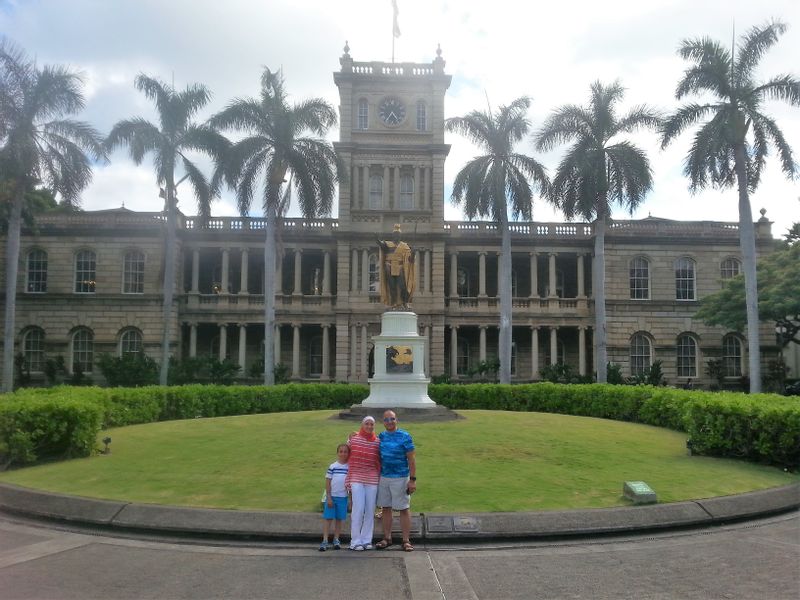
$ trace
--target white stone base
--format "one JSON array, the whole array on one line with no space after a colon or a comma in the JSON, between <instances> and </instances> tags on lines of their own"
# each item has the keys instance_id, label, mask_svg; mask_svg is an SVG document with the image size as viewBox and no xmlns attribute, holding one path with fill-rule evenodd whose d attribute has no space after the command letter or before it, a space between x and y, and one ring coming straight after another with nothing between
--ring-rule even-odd
<instances>
[{"instance_id":1,"label":"white stone base","mask_svg":"<svg viewBox=\"0 0 800 600\"><path fill-rule=\"evenodd\" d=\"M438 405L428 397L427 388L430 381L423 372L427 353L426 339L418 334L417 315L412 312L386 312L382 316L381 334L373 338L375 371L374 377L368 380L370 387L370 396L362 402L362 406L388 407L433 408ZM405 363L389 359L389 349L401 351L401 359L407 355L411 362Z\"/></svg>"}]
</instances>

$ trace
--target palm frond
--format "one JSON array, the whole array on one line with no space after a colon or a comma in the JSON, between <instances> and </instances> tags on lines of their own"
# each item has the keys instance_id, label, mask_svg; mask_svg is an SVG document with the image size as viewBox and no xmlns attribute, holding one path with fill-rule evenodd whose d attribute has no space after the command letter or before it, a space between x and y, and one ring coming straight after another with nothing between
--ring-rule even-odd
<instances>
[{"instance_id":1,"label":"palm frond","mask_svg":"<svg viewBox=\"0 0 800 600\"><path fill-rule=\"evenodd\" d=\"M182 156L182 164L187 176L189 182L192 186L197 203L197 209L198 215L204 224L211 215L212 191L209 182L195 164L187 158Z\"/></svg>"},{"instance_id":2,"label":"palm frond","mask_svg":"<svg viewBox=\"0 0 800 600\"><path fill-rule=\"evenodd\" d=\"M753 88L753 95L762 98L784 101L794 106L800 106L800 81L793 76L787 74L774 77L765 83Z\"/></svg>"},{"instance_id":3,"label":"palm frond","mask_svg":"<svg viewBox=\"0 0 800 600\"><path fill-rule=\"evenodd\" d=\"M154 151L161 146L163 137L157 127L141 117L134 118L120 121L114 125L104 143L107 150L111 151L120 146L128 146L131 158L138 166L148 152Z\"/></svg>"},{"instance_id":4,"label":"palm frond","mask_svg":"<svg viewBox=\"0 0 800 600\"><path fill-rule=\"evenodd\" d=\"M719 110L720 106L707 104L703 105L697 104L687 104L665 119L662 124L661 133L662 138L661 143L662 150L687 128L699 121L712 112Z\"/></svg>"},{"instance_id":5,"label":"palm frond","mask_svg":"<svg viewBox=\"0 0 800 600\"><path fill-rule=\"evenodd\" d=\"M762 26L756 26L750 29L740 42L738 49L738 56L734 67L735 79L736 84L740 86L749 82L752 76L752 72L762 57L778 40L779 36L783 34L788 27L780 21L773 21Z\"/></svg>"},{"instance_id":6,"label":"palm frond","mask_svg":"<svg viewBox=\"0 0 800 600\"><path fill-rule=\"evenodd\" d=\"M542 151L548 151L561 144L569 142L580 137L588 137L593 135L591 113L584 108L576 105L565 105L555 110L545 121L535 137L536 149Z\"/></svg>"}]
</instances>

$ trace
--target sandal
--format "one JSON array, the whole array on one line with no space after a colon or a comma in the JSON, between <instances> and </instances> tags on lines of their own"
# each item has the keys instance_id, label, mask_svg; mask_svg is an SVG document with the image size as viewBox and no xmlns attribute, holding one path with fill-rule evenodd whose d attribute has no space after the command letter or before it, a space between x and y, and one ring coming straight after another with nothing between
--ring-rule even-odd
<instances>
[{"instance_id":1,"label":"sandal","mask_svg":"<svg viewBox=\"0 0 800 600\"><path fill-rule=\"evenodd\" d=\"M392 540L390 540L382 539L382 540L376 543L375 545L375 549L379 550L383 550L393 545L393 544Z\"/></svg>"},{"instance_id":2,"label":"sandal","mask_svg":"<svg viewBox=\"0 0 800 600\"><path fill-rule=\"evenodd\" d=\"M404 552L411 552L415 551L413 545L408 540L402 542L402 548Z\"/></svg>"}]
</instances>

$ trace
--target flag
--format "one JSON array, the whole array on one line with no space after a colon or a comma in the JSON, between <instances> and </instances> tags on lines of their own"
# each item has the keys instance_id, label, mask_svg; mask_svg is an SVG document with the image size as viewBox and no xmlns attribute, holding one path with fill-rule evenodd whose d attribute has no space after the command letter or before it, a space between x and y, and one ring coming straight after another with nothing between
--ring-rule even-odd
<instances>
[{"instance_id":1,"label":"flag","mask_svg":"<svg viewBox=\"0 0 800 600\"><path fill-rule=\"evenodd\" d=\"M393 34L395 38L400 37L401 34L398 23L398 18L399 10L397 4L397 0L392 0L393 10Z\"/></svg>"}]
</instances>

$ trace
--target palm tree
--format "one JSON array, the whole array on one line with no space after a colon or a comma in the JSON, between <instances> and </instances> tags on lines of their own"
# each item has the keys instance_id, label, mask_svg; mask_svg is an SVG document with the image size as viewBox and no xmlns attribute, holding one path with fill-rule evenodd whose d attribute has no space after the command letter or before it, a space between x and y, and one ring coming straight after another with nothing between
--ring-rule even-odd
<instances>
[{"instance_id":1,"label":"palm tree","mask_svg":"<svg viewBox=\"0 0 800 600\"><path fill-rule=\"evenodd\" d=\"M607 333L606 324L604 239L612 202L616 201L631 213L638 207L652 187L652 172L648 158L643 151L628 141L618 139L619 134L631 132L641 127L656 127L661 123L658 113L645 105L637 106L624 116L617 116L615 104L624 97L624 88L617 82L607 86L598 81L592 84L589 106L565 105L553 111L535 137L538 150L550 150L558 144L573 142L558 167L550 192L550 200L561 209L568 221L578 216L588 220L594 220L595 246L592 273L595 314L594 347L598 382L605 383L607 378Z\"/></svg>"},{"instance_id":2,"label":"palm tree","mask_svg":"<svg viewBox=\"0 0 800 600\"><path fill-rule=\"evenodd\" d=\"M293 184L302 214L307 218L330 214L339 178L344 169L331 144L322 138L337 121L335 109L322 99L316 98L290 105L282 75L265 68L261 78L260 99L236 99L210 121L213 126L245 133L246 137L233 144L221 168L227 183L236 190L239 210L243 217L250 212L254 194L259 186L265 218L264 289L265 298L264 383L271 386L274 382L274 359L276 236L277 222L285 210L288 187ZM287 172L292 177L285 187Z\"/></svg>"},{"instance_id":3,"label":"palm tree","mask_svg":"<svg viewBox=\"0 0 800 600\"><path fill-rule=\"evenodd\" d=\"M157 79L141 74L135 78L135 87L156 104L161 128L140 117L119 121L112 129L105 143L110 151L119 146L127 146L134 163L139 165L148 153L152 152L157 184L162 187L166 205L166 235L163 280L163 319L161 359L159 383L167 386L168 377L175 274L176 221L177 203L175 173L179 164L193 188L201 221L209 217L211 201L215 193L214 187L191 159L187 157L187 152L202 152L219 161L229 145L223 136L207 125L197 125L191 121L192 117L210 101L210 93L204 85L194 84L179 92Z\"/></svg>"},{"instance_id":4,"label":"palm tree","mask_svg":"<svg viewBox=\"0 0 800 600\"><path fill-rule=\"evenodd\" d=\"M739 231L745 281L750 388L753 393L761 390L758 305L755 236L749 193L757 188L770 145L775 145L783 171L789 179L797 173L791 150L776 122L762 111L763 102L770 99L783 100L794 106L800 105L800 82L790 74L779 75L763 83L754 81L754 71L760 59L786 29L786 25L776 21L750 30L740 39L737 56L717 42L708 38L684 40L678 52L680 56L694 64L685 71L676 89L676 99L694 93L709 93L716 101L701 104L693 103L683 106L666 120L662 133L662 148L666 146L687 128L702 123L686 156L684 172L691 182L690 189L694 192L710 186L725 188L738 185Z\"/></svg>"},{"instance_id":5,"label":"palm tree","mask_svg":"<svg viewBox=\"0 0 800 600\"><path fill-rule=\"evenodd\" d=\"M0 155L0 172L10 205L6 254L6 278L3 366L3 392L13 391L13 375L16 289L20 247L20 230L26 193L40 183L61 195L66 204L78 204L80 191L90 182L92 174L91 159L98 161L105 158L100 134L86 123L68 118L83 109L82 79L80 75L60 66L44 66L40 68L19 49L6 41L0 41Z\"/></svg>"},{"instance_id":6,"label":"palm tree","mask_svg":"<svg viewBox=\"0 0 800 600\"><path fill-rule=\"evenodd\" d=\"M531 182L544 194L548 190L549 183L545 168L533 158L513 151L514 144L519 141L528 133L530 126L526 113L531 101L526 97L520 97L507 106L501 106L495 114L490 107L485 111L472 111L465 116L448 119L445 124L446 130L464 135L486 153L471 160L460 170L454 181L451 201L456 205L464 204L464 212L470 220L477 216L488 217L499 223L501 234L500 285L499 374L500 383L510 383L511 373L512 327L512 270L511 237L509 227L509 209L514 219L521 217L527 220L532 219L533 197Z\"/></svg>"}]
</instances>

